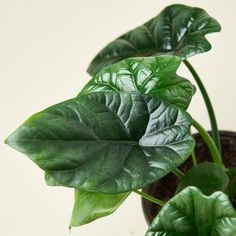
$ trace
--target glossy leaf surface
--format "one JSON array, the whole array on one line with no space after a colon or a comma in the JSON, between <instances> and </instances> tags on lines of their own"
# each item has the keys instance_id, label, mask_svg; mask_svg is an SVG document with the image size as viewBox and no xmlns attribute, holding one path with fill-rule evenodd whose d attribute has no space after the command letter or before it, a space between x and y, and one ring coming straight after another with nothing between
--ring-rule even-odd
<instances>
[{"instance_id":1,"label":"glossy leaf surface","mask_svg":"<svg viewBox=\"0 0 236 236\"><path fill-rule=\"evenodd\" d=\"M127 58L134 57L140 57L162 54L169 54L176 55L184 59L193 55L205 52L211 49L211 46L205 37L206 34L217 32L221 30L219 23L213 18L208 15L203 9L177 4L176 5L172 5L164 9L159 15L147 22L145 24L134 29L121 36L109 44L98 53L89 66L88 71L91 75L94 75L100 71L105 67L112 64Z\"/></svg>"},{"instance_id":2,"label":"glossy leaf surface","mask_svg":"<svg viewBox=\"0 0 236 236\"><path fill-rule=\"evenodd\" d=\"M111 214L123 203L125 199L129 196L130 192L126 193L118 194L110 194L90 192L83 190L75 190L75 198L74 207L70 224L70 227L74 227L83 225L91 222L99 218L110 215Z\"/></svg>"},{"instance_id":3,"label":"glossy leaf surface","mask_svg":"<svg viewBox=\"0 0 236 236\"><path fill-rule=\"evenodd\" d=\"M140 58L133 58L122 61L106 68L99 73L93 78L89 82L80 93L80 95L96 92L118 91L137 92L144 94L151 94L162 98L170 103L187 110L187 108L195 91L194 86L186 79L177 75L176 72L181 62L181 58L174 56L158 56L160 57Z\"/></svg>"},{"instance_id":4,"label":"glossy leaf surface","mask_svg":"<svg viewBox=\"0 0 236 236\"><path fill-rule=\"evenodd\" d=\"M193 150L195 143L189 132L192 121L191 117L184 111L163 101L159 98L137 93L93 93L82 97L78 97L53 106L32 116L5 141L15 149L26 154L38 165L58 182L65 186L97 192L117 193L126 192L144 187L161 178L184 162Z\"/></svg>"},{"instance_id":5,"label":"glossy leaf surface","mask_svg":"<svg viewBox=\"0 0 236 236\"><path fill-rule=\"evenodd\" d=\"M168 202L165 205L161 210L157 217L155 218L145 236L218 236L231 236L236 235L236 213L228 198L228 196L221 192L216 192L210 196L206 196L201 193L201 191L194 187L188 187L178 194Z\"/></svg>"},{"instance_id":6,"label":"glossy leaf surface","mask_svg":"<svg viewBox=\"0 0 236 236\"><path fill-rule=\"evenodd\" d=\"M225 191L226 188L229 182L229 179L227 175L219 165L212 163L208 162L204 162L190 169L181 180L178 187L177 191L179 192L183 190L185 188L189 186L194 186L200 189L205 195L209 195L217 191Z\"/></svg>"}]
</instances>

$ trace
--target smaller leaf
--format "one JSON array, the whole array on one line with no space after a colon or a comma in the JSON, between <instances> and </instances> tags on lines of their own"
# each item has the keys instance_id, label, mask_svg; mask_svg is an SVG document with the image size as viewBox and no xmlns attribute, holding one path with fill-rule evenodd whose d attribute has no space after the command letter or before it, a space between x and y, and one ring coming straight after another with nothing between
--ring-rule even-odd
<instances>
[{"instance_id":1,"label":"smaller leaf","mask_svg":"<svg viewBox=\"0 0 236 236\"><path fill-rule=\"evenodd\" d=\"M197 54L209 51L211 49L211 45L205 37L206 34L217 32L221 30L220 24L205 11L201 8L191 7L179 4L175 4L167 7L158 15L144 24L122 35L118 38L111 42L98 53L92 61L88 69L87 70L89 74L94 75L98 73L102 69L110 65L127 58L135 57L139 57L168 54L176 55L184 59Z\"/></svg>"},{"instance_id":2,"label":"smaller leaf","mask_svg":"<svg viewBox=\"0 0 236 236\"><path fill-rule=\"evenodd\" d=\"M180 182L177 191L178 192L182 191L185 188L189 186L194 186L200 189L205 195L209 195L217 191L225 191L229 181L229 179L227 175L223 170L221 167L216 164L208 162L204 162L194 167L187 172Z\"/></svg>"},{"instance_id":3,"label":"smaller leaf","mask_svg":"<svg viewBox=\"0 0 236 236\"><path fill-rule=\"evenodd\" d=\"M160 97L169 103L186 110L191 102L192 97L195 92L195 87L190 81L176 74L176 72L180 65L181 59L176 56L165 55L164 56L141 58L130 58L112 65L104 69L90 80L80 93L80 96L86 94L97 92L118 92L116 91L125 92L138 92L142 94L148 94Z\"/></svg>"},{"instance_id":4,"label":"smaller leaf","mask_svg":"<svg viewBox=\"0 0 236 236\"><path fill-rule=\"evenodd\" d=\"M194 187L188 187L178 194L165 204L158 215L154 220L147 231L146 236L210 236L231 236L236 235L236 213L229 200L227 195L221 192L216 192L210 196L203 195L201 191Z\"/></svg>"},{"instance_id":5,"label":"smaller leaf","mask_svg":"<svg viewBox=\"0 0 236 236\"><path fill-rule=\"evenodd\" d=\"M97 219L111 214L123 203L125 199L129 196L130 192L125 193L121 194L107 194L95 192L90 192L82 190L75 189L75 200L74 207L70 224L70 227L74 227L83 225L91 222Z\"/></svg>"},{"instance_id":6,"label":"smaller leaf","mask_svg":"<svg viewBox=\"0 0 236 236\"><path fill-rule=\"evenodd\" d=\"M83 190L74 189L75 193L75 200L70 225L70 227L74 227L86 224L91 222L97 219L111 214L123 203L125 199L129 196L130 192L125 193L121 194L107 194L94 192L90 192ZM58 182L49 174L45 171L45 180L48 186L54 186L64 186Z\"/></svg>"}]
</instances>

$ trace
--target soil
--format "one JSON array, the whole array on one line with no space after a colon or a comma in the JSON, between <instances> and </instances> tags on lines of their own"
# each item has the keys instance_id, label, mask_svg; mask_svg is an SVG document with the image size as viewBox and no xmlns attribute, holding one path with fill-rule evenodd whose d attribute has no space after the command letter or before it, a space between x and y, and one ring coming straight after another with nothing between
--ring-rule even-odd
<instances>
[{"instance_id":1,"label":"soil","mask_svg":"<svg viewBox=\"0 0 236 236\"><path fill-rule=\"evenodd\" d=\"M179 180L174 174L170 173L159 181L143 189L144 192L155 197L164 201L167 201L174 196L178 185ZM226 167L230 169L236 166L236 133L228 131L220 131L222 149L222 153L223 161ZM206 145L202 139L199 134L194 134L196 142L196 146L195 151L197 158L198 163L206 161L212 161L210 154ZM142 198L143 212L149 225L158 213L161 207L156 204ZM184 172L188 171L193 166L191 157L179 168ZM236 208L236 195L233 202L234 207Z\"/></svg>"}]
</instances>

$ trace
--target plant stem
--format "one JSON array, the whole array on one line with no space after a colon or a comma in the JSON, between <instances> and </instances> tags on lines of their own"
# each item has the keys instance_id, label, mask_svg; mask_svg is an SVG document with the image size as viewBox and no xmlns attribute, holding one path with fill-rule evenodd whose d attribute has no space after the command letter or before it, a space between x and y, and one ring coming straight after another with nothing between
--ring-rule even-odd
<instances>
[{"instance_id":1,"label":"plant stem","mask_svg":"<svg viewBox=\"0 0 236 236\"><path fill-rule=\"evenodd\" d=\"M215 163L219 165L225 169L224 164L223 164L221 156L216 146L216 145L209 134L208 133L197 121L193 119L193 125L198 131L203 139L207 145L211 154L214 163Z\"/></svg>"},{"instance_id":2,"label":"plant stem","mask_svg":"<svg viewBox=\"0 0 236 236\"><path fill-rule=\"evenodd\" d=\"M143 192L136 190L132 191L139 195L148 200L161 206L162 206L166 203L165 202L149 195Z\"/></svg>"},{"instance_id":3,"label":"plant stem","mask_svg":"<svg viewBox=\"0 0 236 236\"><path fill-rule=\"evenodd\" d=\"M212 104L205 88L199 76L191 64L186 60L183 61L193 76L200 90L207 108L208 113L211 125L212 133L212 137L221 155L221 147L220 136L219 132L215 115Z\"/></svg>"},{"instance_id":4,"label":"plant stem","mask_svg":"<svg viewBox=\"0 0 236 236\"><path fill-rule=\"evenodd\" d=\"M178 177L180 179L182 179L184 177L184 173L180 170L176 168L177 169L172 170L172 173Z\"/></svg>"},{"instance_id":5,"label":"plant stem","mask_svg":"<svg viewBox=\"0 0 236 236\"><path fill-rule=\"evenodd\" d=\"M197 164L197 160L196 155L194 150L191 155L193 164L193 166L196 166Z\"/></svg>"},{"instance_id":6,"label":"plant stem","mask_svg":"<svg viewBox=\"0 0 236 236\"><path fill-rule=\"evenodd\" d=\"M191 155L193 166L196 166L197 164L197 160L195 152L195 151L194 149ZM191 134L192 136L192 133L190 129Z\"/></svg>"}]
</instances>

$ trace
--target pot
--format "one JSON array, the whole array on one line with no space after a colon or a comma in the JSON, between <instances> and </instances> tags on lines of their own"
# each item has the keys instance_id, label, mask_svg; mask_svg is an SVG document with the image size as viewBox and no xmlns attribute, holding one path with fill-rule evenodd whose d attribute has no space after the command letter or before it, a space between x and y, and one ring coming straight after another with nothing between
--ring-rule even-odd
<instances>
[{"instance_id":1,"label":"pot","mask_svg":"<svg viewBox=\"0 0 236 236\"><path fill-rule=\"evenodd\" d=\"M179 180L172 172L160 180L143 189L143 192L164 201L167 201L173 197L175 193L178 186ZM236 166L236 132L226 131L220 131L221 142L222 150L222 155L223 161L226 167L230 169ZM198 133L193 135L196 141L196 146L195 151L197 158L197 162L200 163L206 161L212 161L209 151L205 143L202 139ZM144 213L145 218L148 224L150 224L159 212L161 208L160 206L147 200L142 197L142 205ZM178 168L185 172L192 168L193 165L191 157ZM236 209L236 195L233 204Z\"/></svg>"}]
</instances>

